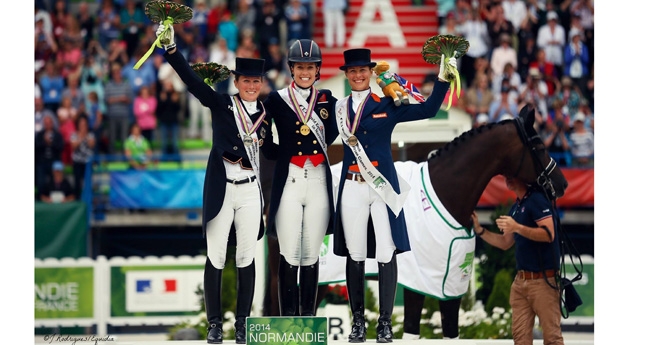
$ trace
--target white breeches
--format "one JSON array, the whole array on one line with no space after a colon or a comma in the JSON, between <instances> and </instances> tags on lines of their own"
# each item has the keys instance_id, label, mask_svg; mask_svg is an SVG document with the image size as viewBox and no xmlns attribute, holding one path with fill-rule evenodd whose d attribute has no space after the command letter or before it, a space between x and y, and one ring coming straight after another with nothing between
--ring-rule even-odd
<instances>
[{"instance_id":1,"label":"white breeches","mask_svg":"<svg viewBox=\"0 0 660 345\"><path fill-rule=\"evenodd\" d=\"M263 215L261 200L261 193L257 179L252 182L236 185L227 182L223 204L218 214L206 224L207 255L215 268L223 270L226 260L228 241L231 225L234 224L236 232L236 267L243 268L251 264L255 256L258 236ZM235 180L255 175L253 171L241 169L227 169L227 178Z\"/></svg>"},{"instance_id":2,"label":"white breeches","mask_svg":"<svg viewBox=\"0 0 660 345\"><path fill-rule=\"evenodd\" d=\"M366 183L360 183L356 181L347 180L344 185L341 202L341 213L343 229L347 248L351 259L355 261L365 261L367 257L367 229L369 217L371 215L374 228L376 243L376 258L379 263L388 263L391 259L396 247L393 241L390 226L387 206L380 196Z\"/></svg>"},{"instance_id":3,"label":"white breeches","mask_svg":"<svg viewBox=\"0 0 660 345\"><path fill-rule=\"evenodd\" d=\"M330 205L327 194L325 163L321 163L315 168L308 159L303 168L290 163L289 172L275 219L280 252L289 264L296 266L308 266L317 262L320 252L320 248L326 232L329 220L329 211Z\"/></svg>"}]
</instances>

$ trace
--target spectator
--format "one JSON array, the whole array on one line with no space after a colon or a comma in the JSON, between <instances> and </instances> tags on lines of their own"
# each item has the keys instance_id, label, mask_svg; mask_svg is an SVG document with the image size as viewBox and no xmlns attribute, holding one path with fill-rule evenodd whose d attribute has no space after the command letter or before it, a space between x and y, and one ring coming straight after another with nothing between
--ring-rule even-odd
<instances>
[{"instance_id":1,"label":"spectator","mask_svg":"<svg viewBox=\"0 0 660 345\"><path fill-rule=\"evenodd\" d=\"M138 97L135 98L133 105L133 111L137 123L141 130L142 135L152 144L153 142L153 133L156 126L156 114L157 100L152 92L152 88L146 86L142 86L139 93Z\"/></svg>"},{"instance_id":2,"label":"spectator","mask_svg":"<svg viewBox=\"0 0 660 345\"><path fill-rule=\"evenodd\" d=\"M507 115L517 114L518 106L517 108L517 103L511 103L508 95L509 91L508 87L504 86L501 89L501 93L500 97L491 103L489 109L488 113L490 118L490 122L497 122L501 120L500 117Z\"/></svg>"},{"instance_id":3,"label":"spectator","mask_svg":"<svg viewBox=\"0 0 660 345\"><path fill-rule=\"evenodd\" d=\"M479 114L488 113L490 105L495 99L494 95L489 86L489 80L487 74L478 74L475 81L470 87L465 95L466 111L471 115L473 119Z\"/></svg>"},{"instance_id":4,"label":"spectator","mask_svg":"<svg viewBox=\"0 0 660 345\"><path fill-rule=\"evenodd\" d=\"M188 97L188 112L189 116L188 133L188 138L201 138L206 143L212 143L212 131L211 122L212 120L210 108L203 105L200 100L196 98L193 94L188 91L187 95ZM198 55L197 59L192 61L192 63L198 63L207 61ZM201 126L201 137L200 134L200 124ZM218 92L217 88L215 92Z\"/></svg>"},{"instance_id":5,"label":"spectator","mask_svg":"<svg viewBox=\"0 0 660 345\"><path fill-rule=\"evenodd\" d=\"M46 116L50 116L54 117L56 115L49 109L44 107L43 101L41 97L35 97L35 135L44 128L43 121Z\"/></svg>"},{"instance_id":6,"label":"spectator","mask_svg":"<svg viewBox=\"0 0 660 345\"><path fill-rule=\"evenodd\" d=\"M231 14L227 11L221 18L221 20L218 26L218 35L226 40L228 49L235 51L238 47L240 34L237 26L231 18Z\"/></svg>"},{"instance_id":7,"label":"spectator","mask_svg":"<svg viewBox=\"0 0 660 345\"><path fill-rule=\"evenodd\" d=\"M107 118L109 136L109 153L116 153L115 145L129 135L129 124L131 120L131 114L133 98L133 93L130 84L122 76L122 67L118 63L114 63L111 68L111 79L105 85L104 91L106 104L108 109L106 118Z\"/></svg>"},{"instance_id":8,"label":"spectator","mask_svg":"<svg viewBox=\"0 0 660 345\"><path fill-rule=\"evenodd\" d=\"M502 3L505 18L513 25L514 29L514 33L516 33L520 30L521 24L527 15L527 7L524 1L520 0L503 0Z\"/></svg>"},{"instance_id":9,"label":"spectator","mask_svg":"<svg viewBox=\"0 0 660 345\"><path fill-rule=\"evenodd\" d=\"M493 49L490 65L493 72L493 80L500 79L503 77L501 75L504 71L504 66L508 63L512 64L514 68L517 68L517 53L515 49L511 46L511 36L507 34L502 34L499 39L499 46Z\"/></svg>"},{"instance_id":10,"label":"spectator","mask_svg":"<svg viewBox=\"0 0 660 345\"><path fill-rule=\"evenodd\" d=\"M563 53L566 40L566 34L564 28L558 24L558 16L556 12L552 11L547 13L546 20L547 18L548 23L540 27L537 38L537 46L545 51L547 55L547 61L553 64L557 72L561 73L561 69L563 62Z\"/></svg>"},{"instance_id":11,"label":"spectator","mask_svg":"<svg viewBox=\"0 0 660 345\"><path fill-rule=\"evenodd\" d=\"M90 44L97 36L96 17L89 11L89 3L85 1L78 2L78 14L80 29L80 33L83 39L83 50L87 50Z\"/></svg>"},{"instance_id":12,"label":"spectator","mask_svg":"<svg viewBox=\"0 0 660 345\"><path fill-rule=\"evenodd\" d=\"M544 49L538 49L536 55L536 59L530 63L529 67L531 72L534 67L539 71L541 77L546 86L548 92L548 96L553 96L555 92L558 81L559 75L554 65L546 59L546 53Z\"/></svg>"},{"instance_id":13,"label":"spectator","mask_svg":"<svg viewBox=\"0 0 660 345\"><path fill-rule=\"evenodd\" d=\"M58 46L51 32L47 31L44 26L44 19L41 17L37 17L35 24L35 68L37 72L49 61L54 58L58 50Z\"/></svg>"},{"instance_id":14,"label":"spectator","mask_svg":"<svg viewBox=\"0 0 660 345\"><path fill-rule=\"evenodd\" d=\"M35 186L40 187L50 182L52 174L52 168L53 162L61 160L64 145L64 141L62 136L56 127L56 122L55 117L49 114L45 114L43 120L43 129L36 133L35 138Z\"/></svg>"},{"instance_id":15,"label":"spectator","mask_svg":"<svg viewBox=\"0 0 660 345\"><path fill-rule=\"evenodd\" d=\"M106 76L102 66L95 57L96 51L97 41L93 40L90 44L90 50L85 57L83 66L81 70L80 81L80 90L84 98L86 112L89 114L91 110L91 100L89 96L91 92L95 92L98 100L99 110L104 113L108 110L103 100L104 98L104 86L103 81ZM90 117L90 124L93 128L93 122Z\"/></svg>"},{"instance_id":16,"label":"spectator","mask_svg":"<svg viewBox=\"0 0 660 345\"><path fill-rule=\"evenodd\" d=\"M590 69L593 69L594 53L594 7L593 0L577 0L572 2L570 10L574 17L579 18L579 27L584 33L584 41L587 46L590 56L589 60L590 62Z\"/></svg>"},{"instance_id":17,"label":"spectator","mask_svg":"<svg viewBox=\"0 0 660 345\"><path fill-rule=\"evenodd\" d=\"M325 47L332 48L336 46L341 48L345 45L346 35L345 20L345 16L344 12L347 6L347 0L323 0L324 35Z\"/></svg>"},{"instance_id":18,"label":"spectator","mask_svg":"<svg viewBox=\"0 0 660 345\"><path fill-rule=\"evenodd\" d=\"M152 151L151 146L144 136L142 136L140 128L137 123L133 123L130 130L130 134L123 142L124 154L128 162L131 169L140 170L146 169L152 159Z\"/></svg>"},{"instance_id":19,"label":"spectator","mask_svg":"<svg viewBox=\"0 0 660 345\"><path fill-rule=\"evenodd\" d=\"M63 137L64 141L64 146L61 161L69 166L71 163L71 148L70 137L73 132L75 132L75 123L78 116L78 109L72 106L71 98L67 97L63 97L62 102L56 113L58 118L59 126L59 130Z\"/></svg>"},{"instance_id":20,"label":"spectator","mask_svg":"<svg viewBox=\"0 0 660 345\"><path fill-rule=\"evenodd\" d=\"M51 60L46 62L44 74L39 79L39 85L42 91L42 96L45 107L49 109L55 114L60 105L62 93L65 87L64 79L58 71L55 62Z\"/></svg>"},{"instance_id":21,"label":"spectator","mask_svg":"<svg viewBox=\"0 0 660 345\"><path fill-rule=\"evenodd\" d=\"M584 113L578 111L573 120L573 129L569 135L569 139L571 148L572 161L572 165L578 167L593 167L594 151L594 133L585 126L586 117Z\"/></svg>"},{"instance_id":22,"label":"spectator","mask_svg":"<svg viewBox=\"0 0 660 345\"><path fill-rule=\"evenodd\" d=\"M217 63L225 66L231 71L235 66L235 52L228 49L225 38L218 37L215 43L211 47L209 51L209 61ZM220 82L215 85L215 91L221 94L226 93L227 94L232 77L231 75L227 80Z\"/></svg>"},{"instance_id":23,"label":"spectator","mask_svg":"<svg viewBox=\"0 0 660 345\"><path fill-rule=\"evenodd\" d=\"M39 191L40 201L47 203L60 203L74 201L75 197L74 191L68 179L64 174L64 167L63 162L57 161L52 164L52 175L48 182L39 187Z\"/></svg>"},{"instance_id":24,"label":"spectator","mask_svg":"<svg viewBox=\"0 0 660 345\"><path fill-rule=\"evenodd\" d=\"M121 66L126 66L129 62L129 56L126 51L126 43L117 39L112 39L109 43L109 47L107 59L107 72L110 76L112 74L110 69L113 64L117 63ZM99 43L99 49L101 47Z\"/></svg>"},{"instance_id":25,"label":"spectator","mask_svg":"<svg viewBox=\"0 0 660 345\"><path fill-rule=\"evenodd\" d=\"M147 58L139 69L134 69L133 67L137 61L145 55L149 47L140 45L142 46L137 47L129 63L123 66L122 71L122 77L131 85L132 95L133 98L137 97L142 87L145 86L149 88L155 93L157 76L153 64L153 54Z\"/></svg>"},{"instance_id":26,"label":"spectator","mask_svg":"<svg viewBox=\"0 0 660 345\"><path fill-rule=\"evenodd\" d=\"M465 86L470 88L477 74L476 60L486 58L490 50L490 39L488 33L488 29L486 24L479 15L477 10L470 10L468 13L468 18L461 27L459 32L470 44L470 48L465 55L461 58L460 71L460 75L466 81ZM458 4L465 1L459 0Z\"/></svg>"},{"instance_id":27,"label":"spectator","mask_svg":"<svg viewBox=\"0 0 660 345\"><path fill-rule=\"evenodd\" d=\"M89 106L85 108L85 112L88 118L88 125L91 131L94 135L97 140L97 145L95 145L95 153L99 152L99 146L101 146L103 123L103 112L100 103L100 99L96 91L92 91L88 93ZM105 147L105 151L107 151L107 147Z\"/></svg>"},{"instance_id":28,"label":"spectator","mask_svg":"<svg viewBox=\"0 0 660 345\"><path fill-rule=\"evenodd\" d=\"M180 100L181 94L175 90L173 84L169 81L163 81L163 88L158 96L157 111L157 116L159 125L160 133L161 150L164 155L171 155L173 160L179 160L178 155L178 138L179 122L178 118L181 105Z\"/></svg>"},{"instance_id":29,"label":"spectator","mask_svg":"<svg viewBox=\"0 0 660 345\"><path fill-rule=\"evenodd\" d=\"M544 121L539 134L543 140L546 148L550 154L560 166L569 166L571 158L570 156L571 150L570 144L567 133L570 129L565 115L563 111L561 102L555 101L553 104L553 108L548 118L548 121Z\"/></svg>"},{"instance_id":30,"label":"spectator","mask_svg":"<svg viewBox=\"0 0 660 345\"><path fill-rule=\"evenodd\" d=\"M570 77L575 85L578 87L583 95L587 93L587 81L590 74L589 67L589 54L587 46L583 43L582 34L579 29L573 28L569 33L569 44L567 44L564 50L564 59L565 63L564 70L564 75Z\"/></svg>"},{"instance_id":31,"label":"spectator","mask_svg":"<svg viewBox=\"0 0 660 345\"><path fill-rule=\"evenodd\" d=\"M503 6L500 2L494 2L490 4L489 18L488 16L487 20L487 24L490 41L493 44L500 41L502 34L507 34L511 38L515 34L513 25L510 21L505 18ZM511 45L511 41L509 41L509 45Z\"/></svg>"},{"instance_id":32,"label":"spectator","mask_svg":"<svg viewBox=\"0 0 660 345\"><path fill-rule=\"evenodd\" d=\"M561 100L562 104L567 107L566 113L572 118L577 112L579 108L581 99L583 98L578 87L574 85L571 78L567 76L562 77L560 86L558 86L559 91L555 95L552 99L557 99Z\"/></svg>"},{"instance_id":33,"label":"spectator","mask_svg":"<svg viewBox=\"0 0 660 345\"><path fill-rule=\"evenodd\" d=\"M79 75L83 62L83 54L81 49L70 40L64 39L60 49L56 55L56 63L63 79L67 82L70 74Z\"/></svg>"},{"instance_id":34,"label":"spectator","mask_svg":"<svg viewBox=\"0 0 660 345\"><path fill-rule=\"evenodd\" d=\"M119 27L121 30L121 35L122 39L126 44L126 51L129 56L133 55L139 43L140 36L144 29L145 25L147 19L143 9L138 9L136 6L136 0L125 0L124 6L119 13L120 18Z\"/></svg>"},{"instance_id":35,"label":"spectator","mask_svg":"<svg viewBox=\"0 0 660 345\"><path fill-rule=\"evenodd\" d=\"M73 172L74 180L74 193L77 199L81 199L83 184L88 163L92 160L96 144L96 138L93 132L89 128L89 124L87 116L83 114L77 118L76 125L76 131L71 134L70 140L72 151Z\"/></svg>"},{"instance_id":36,"label":"spectator","mask_svg":"<svg viewBox=\"0 0 660 345\"><path fill-rule=\"evenodd\" d=\"M211 0L212 7L209 11L207 19L207 31L206 36L209 42L215 41L219 35L218 34L218 30L221 19L225 14L230 13L229 9L227 7L227 0Z\"/></svg>"},{"instance_id":37,"label":"spectator","mask_svg":"<svg viewBox=\"0 0 660 345\"><path fill-rule=\"evenodd\" d=\"M438 22L437 24L439 28L446 24L445 23L445 19L448 15L456 10L458 4L456 4L462 0L455 1L457 0L434 0L437 4L437 12L436 10ZM454 16L455 18L455 13Z\"/></svg>"},{"instance_id":38,"label":"spectator","mask_svg":"<svg viewBox=\"0 0 660 345\"><path fill-rule=\"evenodd\" d=\"M236 50L236 57L249 58L258 58L261 56L266 56L269 54L268 50L268 46L264 47L259 47L255 44L252 32L245 32L241 34L241 38L239 46ZM275 38L270 39L275 41Z\"/></svg>"},{"instance_id":39,"label":"spectator","mask_svg":"<svg viewBox=\"0 0 660 345\"><path fill-rule=\"evenodd\" d=\"M255 23L257 12L253 0L238 0L237 7L234 17L234 21L240 33L248 31L255 32Z\"/></svg>"},{"instance_id":40,"label":"spectator","mask_svg":"<svg viewBox=\"0 0 660 345\"><path fill-rule=\"evenodd\" d=\"M446 15L445 19L445 24L439 27L439 34L444 35L448 35L461 36L460 29L460 28L456 20L456 16L455 16L454 12L451 12Z\"/></svg>"},{"instance_id":41,"label":"spectator","mask_svg":"<svg viewBox=\"0 0 660 345\"><path fill-rule=\"evenodd\" d=\"M67 20L70 15L67 6L67 0L55 0L54 6L53 10L51 14L52 22L52 31L55 38L60 46L62 42L62 37L64 32Z\"/></svg>"},{"instance_id":42,"label":"spectator","mask_svg":"<svg viewBox=\"0 0 660 345\"><path fill-rule=\"evenodd\" d=\"M209 8L207 6L206 0L194 0L193 15L190 21L193 26L193 32L196 38L196 42L205 45L203 46L208 46L211 42L208 41L207 34L207 24L209 12Z\"/></svg>"},{"instance_id":43,"label":"spectator","mask_svg":"<svg viewBox=\"0 0 660 345\"><path fill-rule=\"evenodd\" d=\"M68 97L71 101L72 108L79 109L82 104L84 107L85 100L85 96L82 92L80 86L80 73L76 74L70 74L67 78L67 86L62 92L62 98Z\"/></svg>"},{"instance_id":44,"label":"spectator","mask_svg":"<svg viewBox=\"0 0 660 345\"><path fill-rule=\"evenodd\" d=\"M258 44L259 56L265 56L267 53L267 49L269 42L271 42L273 38L279 41L281 37L280 24L283 19L283 16L275 4L274 0L263 0L260 12L258 11L255 23L256 31L256 35L259 39ZM240 56L237 51L237 57L247 57L245 56Z\"/></svg>"},{"instance_id":45,"label":"spectator","mask_svg":"<svg viewBox=\"0 0 660 345\"><path fill-rule=\"evenodd\" d=\"M532 67L529 71L525 84L521 85L519 100L520 103L530 103L535 105L537 121L539 123L546 120L548 115L548 107L547 103L548 91L546 84L541 79L541 74L538 68Z\"/></svg>"},{"instance_id":46,"label":"spectator","mask_svg":"<svg viewBox=\"0 0 660 345\"><path fill-rule=\"evenodd\" d=\"M290 75L290 71L287 66L287 61L278 42L271 42L268 50L269 54L264 57L265 61L265 65L264 70L266 71L266 75L270 88L274 90L284 87Z\"/></svg>"},{"instance_id":47,"label":"spectator","mask_svg":"<svg viewBox=\"0 0 660 345\"><path fill-rule=\"evenodd\" d=\"M499 97L502 85L504 81L507 81L507 85L509 89L509 96L511 101L517 103L519 98L519 93L521 89L522 85L521 77L516 71L514 67L511 63L506 63L503 72L499 77L495 76L493 79L492 88L493 93L496 98Z\"/></svg>"},{"instance_id":48,"label":"spectator","mask_svg":"<svg viewBox=\"0 0 660 345\"><path fill-rule=\"evenodd\" d=\"M300 0L289 0L284 9L284 17L286 22L287 34L287 44L291 44L294 40L301 39L309 39L311 38L309 30L310 24L310 14L304 6L302 5Z\"/></svg>"},{"instance_id":49,"label":"spectator","mask_svg":"<svg viewBox=\"0 0 660 345\"><path fill-rule=\"evenodd\" d=\"M97 17L98 38L100 45L104 47L109 45L112 40L118 40L121 34L120 17L113 4L113 0L103 0L98 11Z\"/></svg>"},{"instance_id":50,"label":"spectator","mask_svg":"<svg viewBox=\"0 0 660 345\"><path fill-rule=\"evenodd\" d=\"M84 39L83 34L81 30L80 23L77 17L69 14L66 18L64 25L63 32L60 38L61 42L67 41L71 42L73 46L83 52L84 46Z\"/></svg>"},{"instance_id":51,"label":"spectator","mask_svg":"<svg viewBox=\"0 0 660 345\"><path fill-rule=\"evenodd\" d=\"M517 57L518 63L517 72L520 76L521 80L525 80L527 76L532 61L536 60L537 50L535 37L529 36L523 39L522 40L519 35L519 42L521 42L519 49L517 51Z\"/></svg>"}]
</instances>

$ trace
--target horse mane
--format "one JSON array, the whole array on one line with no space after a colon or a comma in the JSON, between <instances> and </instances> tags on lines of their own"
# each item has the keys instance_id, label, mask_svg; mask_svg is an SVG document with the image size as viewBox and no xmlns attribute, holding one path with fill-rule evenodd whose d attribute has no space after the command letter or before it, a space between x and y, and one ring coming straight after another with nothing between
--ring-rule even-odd
<instances>
[{"instance_id":1,"label":"horse mane","mask_svg":"<svg viewBox=\"0 0 660 345\"><path fill-rule=\"evenodd\" d=\"M491 130L496 127L504 125L513 121L509 119L494 123L490 123L484 126L480 126L469 130L464 132L459 136L453 139L452 141L437 149L433 153L429 155L428 162L432 159L440 157L443 153L446 154L451 151L455 149L460 144L465 142L470 139L483 133Z\"/></svg>"}]
</instances>

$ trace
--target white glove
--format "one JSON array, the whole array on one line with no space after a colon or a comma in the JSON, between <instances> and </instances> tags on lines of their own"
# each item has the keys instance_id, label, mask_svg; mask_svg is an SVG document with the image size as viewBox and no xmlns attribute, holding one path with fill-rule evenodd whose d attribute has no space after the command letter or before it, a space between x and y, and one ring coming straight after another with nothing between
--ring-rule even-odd
<instances>
[{"instance_id":1,"label":"white glove","mask_svg":"<svg viewBox=\"0 0 660 345\"><path fill-rule=\"evenodd\" d=\"M438 80L445 82L449 80L450 71L446 68L445 63L445 58L444 53L441 57L442 64L441 62L439 69ZM455 56L457 52L455 50L454 55L448 60L447 64L451 66L455 69L457 68L457 61L455 57L454 56Z\"/></svg>"},{"instance_id":2,"label":"white glove","mask_svg":"<svg viewBox=\"0 0 660 345\"><path fill-rule=\"evenodd\" d=\"M157 37L160 37L160 42L165 50L170 50L176 47L176 44L174 38L174 30L172 25L170 24L166 26L161 22L156 32ZM164 32L163 37L159 36Z\"/></svg>"}]
</instances>

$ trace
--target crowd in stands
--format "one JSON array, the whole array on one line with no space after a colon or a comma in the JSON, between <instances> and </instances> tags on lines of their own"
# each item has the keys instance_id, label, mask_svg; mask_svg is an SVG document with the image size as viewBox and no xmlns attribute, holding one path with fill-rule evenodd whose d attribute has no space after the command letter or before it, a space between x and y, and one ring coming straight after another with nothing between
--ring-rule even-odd
<instances>
[{"instance_id":1,"label":"crowd in stands","mask_svg":"<svg viewBox=\"0 0 660 345\"><path fill-rule=\"evenodd\" d=\"M451 104L471 114L475 127L515 116L524 104L531 103L535 106L537 118L536 127L552 155L561 166L593 167L594 145L594 0L436 0L439 30L439 34L450 34L464 37L469 41L470 47L466 55L459 60L459 68L463 82L463 90L460 97L455 97Z\"/></svg>"},{"instance_id":2,"label":"crowd in stands","mask_svg":"<svg viewBox=\"0 0 660 345\"><path fill-rule=\"evenodd\" d=\"M97 154L126 155L140 152L129 166L139 169L152 159L152 151L157 145L163 154L176 157L179 153L179 138L198 139L209 144L211 140L210 117L206 109L191 95L157 48L137 70L132 67L148 52L155 39L157 24L150 21L144 13L145 0L35 0L35 188L44 189L53 179L54 166L70 166L75 178L72 188L76 198L80 197L82 168ZM594 94L593 72L594 42L593 0L436 0L438 7L438 33L464 36L470 43L470 50L459 61L459 70L464 81L461 96L452 103L472 116L475 124L493 122L515 115L524 102L534 103L537 110L538 127L551 151L567 166L593 166ZM235 57L259 57L266 60L267 82L261 91L263 96L286 85L290 80L285 55L287 44L295 39L312 38L313 0L173 0L193 8L193 19L183 24L174 26L178 50L191 62L217 62L233 70ZM231 78L214 86L218 93L236 92ZM325 0L332 9L346 9L347 0ZM140 128L139 137L132 128Z\"/></svg>"}]
</instances>

